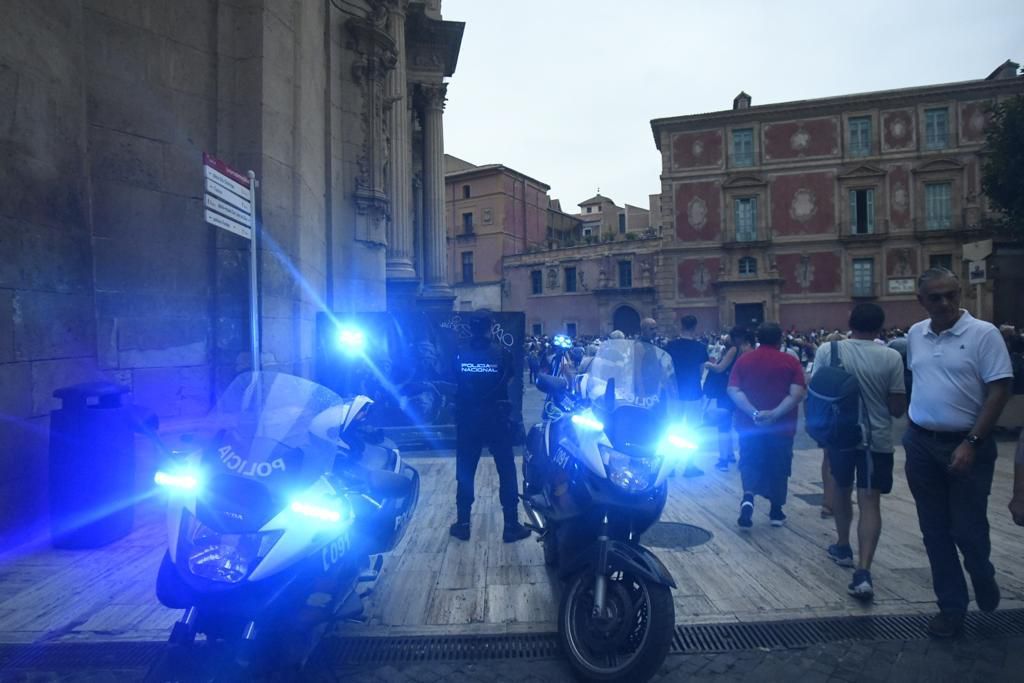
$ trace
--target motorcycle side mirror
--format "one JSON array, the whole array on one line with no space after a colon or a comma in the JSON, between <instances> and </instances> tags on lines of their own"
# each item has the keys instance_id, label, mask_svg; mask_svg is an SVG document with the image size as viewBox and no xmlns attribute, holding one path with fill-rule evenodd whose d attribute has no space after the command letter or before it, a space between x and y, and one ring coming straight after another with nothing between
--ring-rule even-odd
<instances>
[{"instance_id":1,"label":"motorcycle side mirror","mask_svg":"<svg viewBox=\"0 0 1024 683\"><path fill-rule=\"evenodd\" d=\"M568 385L565 379L560 377L555 377L545 374L540 374L536 383L537 387L546 394L554 394L564 392L568 389Z\"/></svg>"}]
</instances>

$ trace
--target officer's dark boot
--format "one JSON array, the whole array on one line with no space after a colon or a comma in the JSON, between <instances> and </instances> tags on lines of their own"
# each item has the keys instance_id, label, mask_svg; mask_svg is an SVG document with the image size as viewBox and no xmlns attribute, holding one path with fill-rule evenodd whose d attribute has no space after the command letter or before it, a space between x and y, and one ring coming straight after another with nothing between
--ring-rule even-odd
<instances>
[{"instance_id":1,"label":"officer's dark boot","mask_svg":"<svg viewBox=\"0 0 1024 683\"><path fill-rule=\"evenodd\" d=\"M517 542L531 536L531 530L520 524L518 518L517 507L504 508L504 518L503 541L507 543Z\"/></svg>"},{"instance_id":2,"label":"officer's dark boot","mask_svg":"<svg viewBox=\"0 0 1024 683\"><path fill-rule=\"evenodd\" d=\"M459 507L457 510L457 519L455 523L451 525L449 531L451 536L464 541L470 540L470 530L471 526L470 519L470 508L466 507Z\"/></svg>"}]
</instances>

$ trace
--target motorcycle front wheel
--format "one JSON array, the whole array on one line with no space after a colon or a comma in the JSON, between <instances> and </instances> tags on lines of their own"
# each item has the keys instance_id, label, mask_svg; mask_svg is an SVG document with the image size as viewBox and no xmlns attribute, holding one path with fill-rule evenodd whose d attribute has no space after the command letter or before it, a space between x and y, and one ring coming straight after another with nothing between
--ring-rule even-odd
<instances>
[{"instance_id":1,"label":"motorcycle front wheel","mask_svg":"<svg viewBox=\"0 0 1024 683\"><path fill-rule=\"evenodd\" d=\"M581 572L569 582L561 600L559 612L559 634L562 645L572 667L584 679L600 681L646 681L660 669L670 647L674 628L674 607L670 588L624 571L616 571L608 577L604 613L596 616L593 611L595 578L593 572Z\"/></svg>"}]
</instances>

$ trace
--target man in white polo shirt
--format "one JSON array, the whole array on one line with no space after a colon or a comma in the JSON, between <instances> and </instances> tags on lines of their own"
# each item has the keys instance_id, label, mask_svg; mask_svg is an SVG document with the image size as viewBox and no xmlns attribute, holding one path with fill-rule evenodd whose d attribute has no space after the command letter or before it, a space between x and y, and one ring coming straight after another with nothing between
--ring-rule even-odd
<instances>
[{"instance_id":1,"label":"man in white polo shirt","mask_svg":"<svg viewBox=\"0 0 1024 683\"><path fill-rule=\"evenodd\" d=\"M954 273L941 267L924 272L919 279L917 298L931 318L914 324L908 334L908 363L915 383L909 411L910 425L902 441L906 451L906 477L914 498L940 612L929 622L929 631L935 637L952 637L960 631L968 604L967 588L957 551L963 555L964 565L971 579L978 608L990 612L998 606L1000 595L991 558L987 504L998 449L989 435L1008 399L1013 375L1010 359L1000 333L992 324L976 319L960 307L960 281Z\"/></svg>"}]
</instances>

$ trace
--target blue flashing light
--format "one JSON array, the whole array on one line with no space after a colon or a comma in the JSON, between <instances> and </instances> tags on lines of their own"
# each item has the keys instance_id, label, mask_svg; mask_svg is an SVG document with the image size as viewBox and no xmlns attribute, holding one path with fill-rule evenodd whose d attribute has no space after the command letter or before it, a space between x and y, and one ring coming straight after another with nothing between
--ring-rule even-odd
<instances>
[{"instance_id":1,"label":"blue flashing light","mask_svg":"<svg viewBox=\"0 0 1024 683\"><path fill-rule=\"evenodd\" d=\"M350 354L357 354L364 351L366 344L365 334L361 330L350 328L343 328L338 331L337 341L339 346L343 352Z\"/></svg>"},{"instance_id":2,"label":"blue flashing light","mask_svg":"<svg viewBox=\"0 0 1024 683\"><path fill-rule=\"evenodd\" d=\"M662 441L658 452L665 455L677 454L688 451L694 451L699 448L698 443L699 440L695 432L684 425L680 425L675 427L666 435Z\"/></svg>"},{"instance_id":3,"label":"blue flashing light","mask_svg":"<svg viewBox=\"0 0 1024 683\"><path fill-rule=\"evenodd\" d=\"M194 491L200 487L201 479L198 473L189 470L185 470L173 472L158 470L154 476L154 482L161 487L183 491Z\"/></svg>"},{"instance_id":4,"label":"blue flashing light","mask_svg":"<svg viewBox=\"0 0 1024 683\"><path fill-rule=\"evenodd\" d=\"M577 414L572 416L571 420L574 425L583 429L601 432L605 431L603 423L590 416L582 414Z\"/></svg>"},{"instance_id":5,"label":"blue flashing light","mask_svg":"<svg viewBox=\"0 0 1024 683\"><path fill-rule=\"evenodd\" d=\"M292 511L312 520L332 525L346 522L352 519L351 511L345 505L343 500L339 498L329 498L312 500L306 499L296 499L289 505Z\"/></svg>"},{"instance_id":6,"label":"blue flashing light","mask_svg":"<svg viewBox=\"0 0 1024 683\"><path fill-rule=\"evenodd\" d=\"M552 341L553 345L559 348L566 349L571 349L573 345L572 339L569 336L561 334L556 334Z\"/></svg>"}]
</instances>

